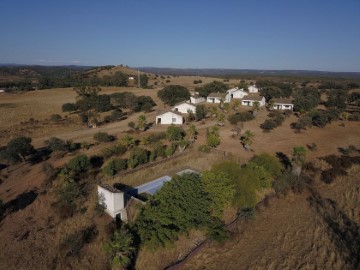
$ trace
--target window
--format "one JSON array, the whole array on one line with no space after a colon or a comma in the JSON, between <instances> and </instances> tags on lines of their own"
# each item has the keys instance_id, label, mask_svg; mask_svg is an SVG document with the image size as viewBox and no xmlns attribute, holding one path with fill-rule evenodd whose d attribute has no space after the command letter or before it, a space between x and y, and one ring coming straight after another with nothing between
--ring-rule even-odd
<instances>
[{"instance_id":1,"label":"window","mask_svg":"<svg viewBox=\"0 0 360 270\"><path fill-rule=\"evenodd\" d=\"M172 123L175 123L176 122L176 118L172 118Z\"/></svg>"}]
</instances>

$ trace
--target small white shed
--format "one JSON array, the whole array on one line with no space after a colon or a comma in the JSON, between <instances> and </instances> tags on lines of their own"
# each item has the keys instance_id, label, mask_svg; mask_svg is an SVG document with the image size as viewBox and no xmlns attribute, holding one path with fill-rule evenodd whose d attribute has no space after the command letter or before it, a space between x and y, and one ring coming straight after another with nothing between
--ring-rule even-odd
<instances>
[{"instance_id":1,"label":"small white shed","mask_svg":"<svg viewBox=\"0 0 360 270\"><path fill-rule=\"evenodd\" d=\"M156 117L156 124L171 124L182 125L184 122L184 117L181 113L174 111L167 111L163 113L159 113Z\"/></svg>"},{"instance_id":2,"label":"small white shed","mask_svg":"<svg viewBox=\"0 0 360 270\"><path fill-rule=\"evenodd\" d=\"M206 101L206 99L205 98L200 96L196 94L192 95L190 97L190 103L194 104L198 104Z\"/></svg>"},{"instance_id":3,"label":"small white shed","mask_svg":"<svg viewBox=\"0 0 360 270\"><path fill-rule=\"evenodd\" d=\"M225 98L225 102L229 102L233 99L241 99L245 97L245 96L249 94L247 93L242 89L240 89L238 87L231 89L227 90L227 94Z\"/></svg>"},{"instance_id":4,"label":"small white shed","mask_svg":"<svg viewBox=\"0 0 360 270\"><path fill-rule=\"evenodd\" d=\"M174 111L182 113L186 113L186 115L189 111L189 110L193 112L194 113L196 113L196 106L190 103L186 102L182 102L177 104L172 108L172 111Z\"/></svg>"},{"instance_id":5,"label":"small white shed","mask_svg":"<svg viewBox=\"0 0 360 270\"><path fill-rule=\"evenodd\" d=\"M98 198L99 204L103 206L105 210L111 217L115 218L116 216L120 214L120 217L123 221L125 218L123 212L127 213L126 212L125 210L124 212L125 204L124 192L121 191L111 186L107 185L98 185Z\"/></svg>"}]
</instances>

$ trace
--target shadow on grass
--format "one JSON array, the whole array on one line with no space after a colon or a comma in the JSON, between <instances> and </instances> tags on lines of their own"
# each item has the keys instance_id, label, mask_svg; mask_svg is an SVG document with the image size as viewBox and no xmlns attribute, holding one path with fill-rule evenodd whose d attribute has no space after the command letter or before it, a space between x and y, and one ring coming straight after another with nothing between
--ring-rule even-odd
<instances>
[{"instance_id":1,"label":"shadow on grass","mask_svg":"<svg viewBox=\"0 0 360 270\"><path fill-rule=\"evenodd\" d=\"M337 251L351 269L360 269L360 228L358 224L349 218L343 210L339 207L334 200L322 198L318 193L314 192L308 198L309 205L322 220L327 232Z\"/></svg>"}]
</instances>

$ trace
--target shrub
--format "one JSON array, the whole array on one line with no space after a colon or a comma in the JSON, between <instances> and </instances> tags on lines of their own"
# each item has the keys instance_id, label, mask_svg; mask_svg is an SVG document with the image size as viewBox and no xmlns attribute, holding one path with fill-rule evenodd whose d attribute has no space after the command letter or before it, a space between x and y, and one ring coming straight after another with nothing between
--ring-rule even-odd
<instances>
[{"instance_id":1,"label":"shrub","mask_svg":"<svg viewBox=\"0 0 360 270\"><path fill-rule=\"evenodd\" d=\"M230 124L235 125L239 122L244 122L249 121L254 119L254 117L252 113L250 112L240 112L229 116L228 118L228 122L229 120Z\"/></svg>"},{"instance_id":2,"label":"shrub","mask_svg":"<svg viewBox=\"0 0 360 270\"><path fill-rule=\"evenodd\" d=\"M280 175L282 168L282 166L279 160L275 157L267 153L262 153L262 154L254 156L251 161L256 164L264 168L271 176L276 177Z\"/></svg>"},{"instance_id":3,"label":"shrub","mask_svg":"<svg viewBox=\"0 0 360 270\"><path fill-rule=\"evenodd\" d=\"M207 145L200 145L198 149L200 152L209 153L211 150L211 148Z\"/></svg>"},{"instance_id":4,"label":"shrub","mask_svg":"<svg viewBox=\"0 0 360 270\"><path fill-rule=\"evenodd\" d=\"M136 126L135 122L131 121L128 123L128 127L134 130L135 130Z\"/></svg>"},{"instance_id":5,"label":"shrub","mask_svg":"<svg viewBox=\"0 0 360 270\"><path fill-rule=\"evenodd\" d=\"M91 164L89 158L85 155L79 155L69 161L68 166L71 170L77 173L84 172L88 171L91 167Z\"/></svg>"},{"instance_id":6,"label":"shrub","mask_svg":"<svg viewBox=\"0 0 360 270\"><path fill-rule=\"evenodd\" d=\"M173 143L171 145L166 148L165 152L167 157L169 157L173 155L174 155L175 151L176 151L177 145Z\"/></svg>"},{"instance_id":7,"label":"shrub","mask_svg":"<svg viewBox=\"0 0 360 270\"><path fill-rule=\"evenodd\" d=\"M109 158L113 156L119 156L125 154L127 150L126 146L122 145L117 145L112 147L103 149L102 154L105 159Z\"/></svg>"},{"instance_id":8,"label":"shrub","mask_svg":"<svg viewBox=\"0 0 360 270\"><path fill-rule=\"evenodd\" d=\"M103 173L108 176L112 176L118 173L119 172L127 169L127 160L125 159L114 159L107 163L107 164L103 169Z\"/></svg>"},{"instance_id":9,"label":"shrub","mask_svg":"<svg viewBox=\"0 0 360 270\"><path fill-rule=\"evenodd\" d=\"M46 177L46 182L50 182L55 179L57 174L58 170L53 167L54 166L47 162L44 162L42 165L42 171L45 173Z\"/></svg>"},{"instance_id":10,"label":"shrub","mask_svg":"<svg viewBox=\"0 0 360 270\"><path fill-rule=\"evenodd\" d=\"M145 149L139 148L135 148L130 154L130 156L128 160L128 164L129 168L134 168L139 165L144 164L148 162L148 153Z\"/></svg>"},{"instance_id":11,"label":"shrub","mask_svg":"<svg viewBox=\"0 0 360 270\"><path fill-rule=\"evenodd\" d=\"M322 181L327 184L329 184L333 182L338 176L343 176L347 175L347 172L344 170L340 168L333 168L326 170L321 173L321 181Z\"/></svg>"},{"instance_id":12,"label":"shrub","mask_svg":"<svg viewBox=\"0 0 360 270\"><path fill-rule=\"evenodd\" d=\"M265 122L261 124L260 127L262 129L266 132L267 131L269 131L277 127L276 123L271 119L267 119L264 121Z\"/></svg>"},{"instance_id":13,"label":"shrub","mask_svg":"<svg viewBox=\"0 0 360 270\"><path fill-rule=\"evenodd\" d=\"M65 141L64 141L59 138L55 137L51 137L49 140L45 141L45 144L48 146L46 147L52 151L65 151L69 150L67 146Z\"/></svg>"},{"instance_id":14,"label":"shrub","mask_svg":"<svg viewBox=\"0 0 360 270\"><path fill-rule=\"evenodd\" d=\"M174 125L172 125L167 128L166 135L167 139L171 141L178 141L185 137L186 134L182 127L178 127Z\"/></svg>"},{"instance_id":15,"label":"shrub","mask_svg":"<svg viewBox=\"0 0 360 270\"><path fill-rule=\"evenodd\" d=\"M66 103L62 105L62 111L65 112L72 112L77 110L77 107L75 103Z\"/></svg>"},{"instance_id":16,"label":"shrub","mask_svg":"<svg viewBox=\"0 0 360 270\"><path fill-rule=\"evenodd\" d=\"M229 237L229 234L224 223L220 219L216 218L214 218L210 223L208 228L207 231L207 235L210 239L220 243L224 243Z\"/></svg>"},{"instance_id":17,"label":"shrub","mask_svg":"<svg viewBox=\"0 0 360 270\"><path fill-rule=\"evenodd\" d=\"M114 140L115 138L114 136L107 134L109 133L103 132L98 132L93 136L96 141L99 142L109 142Z\"/></svg>"},{"instance_id":18,"label":"shrub","mask_svg":"<svg viewBox=\"0 0 360 270\"><path fill-rule=\"evenodd\" d=\"M77 199L80 197L81 193L79 189L79 188L75 182L65 182L60 188L58 191L57 196L57 202L56 206L58 207L58 214L62 217L64 218L72 216L76 212L77 208Z\"/></svg>"},{"instance_id":19,"label":"shrub","mask_svg":"<svg viewBox=\"0 0 360 270\"><path fill-rule=\"evenodd\" d=\"M61 115L57 114L52 114L50 118L51 121L56 122L60 121L62 119Z\"/></svg>"},{"instance_id":20,"label":"shrub","mask_svg":"<svg viewBox=\"0 0 360 270\"><path fill-rule=\"evenodd\" d=\"M166 133L164 132L157 132L159 133L154 133L149 135L148 138L150 143L155 143L160 141L166 139Z\"/></svg>"}]
</instances>

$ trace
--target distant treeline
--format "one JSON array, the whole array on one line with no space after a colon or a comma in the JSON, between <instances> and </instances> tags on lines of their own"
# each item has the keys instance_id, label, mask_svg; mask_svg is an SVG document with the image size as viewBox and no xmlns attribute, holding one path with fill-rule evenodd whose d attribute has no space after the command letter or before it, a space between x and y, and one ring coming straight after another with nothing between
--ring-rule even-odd
<instances>
[{"instance_id":1,"label":"distant treeline","mask_svg":"<svg viewBox=\"0 0 360 270\"><path fill-rule=\"evenodd\" d=\"M118 71L111 75L107 75L102 77L98 77L96 72L105 69L110 69L114 66L109 66L93 68L84 68L70 66L68 67L55 67L33 66L13 66L9 67L0 67L0 76L10 78L16 76L18 79L0 82L0 88L4 88L8 91L29 91L37 89L45 89L58 88L75 87L86 84L87 85L112 86L129 86L129 78L131 75ZM148 82L148 78L146 74L142 74L140 77L140 86L146 89ZM136 76L133 83L138 84Z\"/></svg>"}]
</instances>

